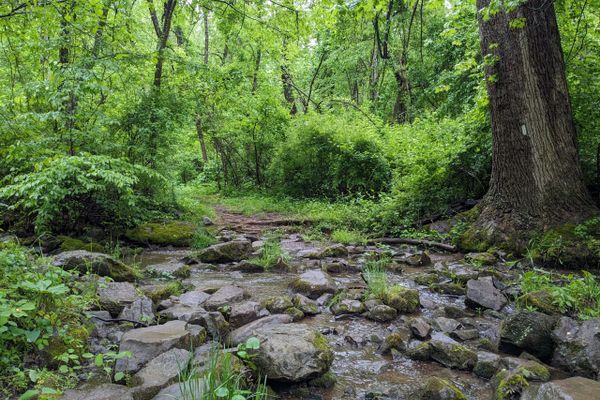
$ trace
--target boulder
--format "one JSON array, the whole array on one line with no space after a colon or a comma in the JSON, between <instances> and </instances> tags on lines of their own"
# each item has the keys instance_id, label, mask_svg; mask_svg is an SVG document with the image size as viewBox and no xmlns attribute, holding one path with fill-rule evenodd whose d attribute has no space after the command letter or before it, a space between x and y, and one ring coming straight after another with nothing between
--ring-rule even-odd
<instances>
[{"instance_id":1,"label":"boulder","mask_svg":"<svg viewBox=\"0 0 600 400\"><path fill-rule=\"evenodd\" d=\"M304 313L299 309L295 307L291 307L285 310L285 314L289 315L292 319L293 323L299 321L305 317Z\"/></svg>"},{"instance_id":2,"label":"boulder","mask_svg":"<svg viewBox=\"0 0 600 400\"><path fill-rule=\"evenodd\" d=\"M193 307L199 306L205 303L211 296L203 291L195 290L191 291L181 294L178 299L180 304L185 305Z\"/></svg>"},{"instance_id":3,"label":"boulder","mask_svg":"<svg viewBox=\"0 0 600 400\"><path fill-rule=\"evenodd\" d=\"M104 247L98 243L90 242L86 242L79 239L66 236L60 236L60 235L56 238L61 241L60 248L61 251L66 252L64 251L83 250L99 253L104 253L105 251Z\"/></svg>"},{"instance_id":4,"label":"boulder","mask_svg":"<svg viewBox=\"0 0 600 400\"><path fill-rule=\"evenodd\" d=\"M536 291L527 293L518 298L518 303L524 308L532 308L536 310L550 315L555 314L559 314L560 312L559 308L553 303L554 300L552 296L549 292L542 290Z\"/></svg>"},{"instance_id":5,"label":"boulder","mask_svg":"<svg viewBox=\"0 0 600 400\"><path fill-rule=\"evenodd\" d=\"M481 253L469 253L465 255L465 261L478 266L491 266L497 264L498 260L494 255L490 253L483 252Z\"/></svg>"},{"instance_id":6,"label":"boulder","mask_svg":"<svg viewBox=\"0 0 600 400\"><path fill-rule=\"evenodd\" d=\"M430 343L431 348L430 357L434 360L449 368L452 368L464 370L472 370L477 362L477 354L473 351L466 347L454 342L442 340L431 340Z\"/></svg>"},{"instance_id":7,"label":"boulder","mask_svg":"<svg viewBox=\"0 0 600 400\"><path fill-rule=\"evenodd\" d=\"M325 337L317 331L304 324L281 324L277 325L265 326L254 330L254 335L260 340L260 347L255 353L253 360L262 376L268 376L270 380L282 382L303 382L322 375L328 371L333 361L333 353Z\"/></svg>"},{"instance_id":8,"label":"boulder","mask_svg":"<svg viewBox=\"0 0 600 400\"><path fill-rule=\"evenodd\" d=\"M420 303L419 292L415 289L411 289L396 285L389 289L384 296L383 301L386 305L396 309L400 313L412 313L418 310Z\"/></svg>"},{"instance_id":9,"label":"boulder","mask_svg":"<svg viewBox=\"0 0 600 400\"><path fill-rule=\"evenodd\" d=\"M277 314L282 313L289 308L294 307L294 304L292 300L289 296L272 296L263 301L264 306L270 313Z\"/></svg>"},{"instance_id":10,"label":"boulder","mask_svg":"<svg viewBox=\"0 0 600 400\"><path fill-rule=\"evenodd\" d=\"M247 301L245 302L239 303L232 305L229 317L229 322L232 328L237 328L258 319L269 315L269 311L268 311L259 303L251 301Z\"/></svg>"},{"instance_id":11,"label":"boulder","mask_svg":"<svg viewBox=\"0 0 600 400\"><path fill-rule=\"evenodd\" d=\"M168 282L144 285L139 288L144 295L150 298L153 302L157 304L166 299L177 294L182 290L182 286L181 282L177 281Z\"/></svg>"},{"instance_id":12,"label":"boulder","mask_svg":"<svg viewBox=\"0 0 600 400\"><path fill-rule=\"evenodd\" d=\"M506 352L518 354L521 350L525 350L530 353L543 360L547 360L551 358L554 350L554 345L552 339L552 332L557 321L556 317L550 316L539 312L519 311L511 315L501 322L500 337L501 335L501 350Z\"/></svg>"},{"instance_id":13,"label":"boulder","mask_svg":"<svg viewBox=\"0 0 600 400\"><path fill-rule=\"evenodd\" d=\"M107 276L118 282L134 281L138 276L137 271L131 267L113 258L106 254L86 251L87 250L74 250L60 253L53 258L52 264L67 270L75 270L82 274L93 273L102 276Z\"/></svg>"},{"instance_id":14,"label":"boulder","mask_svg":"<svg viewBox=\"0 0 600 400\"><path fill-rule=\"evenodd\" d=\"M552 381L536 385L529 385L523 392L521 400L588 400L597 399L600 393L600 382L582 377L577 376L561 380Z\"/></svg>"},{"instance_id":15,"label":"boulder","mask_svg":"<svg viewBox=\"0 0 600 400\"><path fill-rule=\"evenodd\" d=\"M456 330L462 326L460 322L453 319L448 318L444 317L438 317L433 320L433 324L436 329L442 332L446 333L450 333Z\"/></svg>"},{"instance_id":16,"label":"boulder","mask_svg":"<svg viewBox=\"0 0 600 400\"><path fill-rule=\"evenodd\" d=\"M334 244L332 245L327 247L323 249L319 252L319 257L316 258L337 257L344 257L348 255L348 249L342 244Z\"/></svg>"},{"instance_id":17,"label":"boulder","mask_svg":"<svg viewBox=\"0 0 600 400\"><path fill-rule=\"evenodd\" d=\"M310 299L300 294L295 294L292 299L293 305L301 311L306 315L315 315L320 313L319 306L316 301Z\"/></svg>"},{"instance_id":18,"label":"boulder","mask_svg":"<svg viewBox=\"0 0 600 400\"><path fill-rule=\"evenodd\" d=\"M274 314L257 320L236 329L228 334L226 340L226 344L230 346L236 346L244 342L249 338L255 335L256 330L281 324L287 324L292 322L292 317L286 314Z\"/></svg>"},{"instance_id":19,"label":"boulder","mask_svg":"<svg viewBox=\"0 0 600 400\"><path fill-rule=\"evenodd\" d=\"M368 319L379 322L388 322L394 320L397 316L397 311L395 308L382 304L378 304L369 309L368 313L365 315Z\"/></svg>"},{"instance_id":20,"label":"boulder","mask_svg":"<svg viewBox=\"0 0 600 400\"><path fill-rule=\"evenodd\" d=\"M109 311L114 316L118 316L125 307L131 305L140 297L138 294L134 285L127 282L103 282L98 284L97 293L100 307L105 310Z\"/></svg>"},{"instance_id":21,"label":"boulder","mask_svg":"<svg viewBox=\"0 0 600 400\"><path fill-rule=\"evenodd\" d=\"M236 286L224 286L219 289L214 293L205 301L203 305L207 310L212 311L218 310L219 308L233 303L242 301L246 296L246 294L244 290Z\"/></svg>"},{"instance_id":22,"label":"boulder","mask_svg":"<svg viewBox=\"0 0 600 400\"><path fill-rule=\"evenodd\" d=\"M252 250L251 241L244 239L236 239L230 241L216 244L201 250L191 257L188 257L183 261L189 264L195 264L199 262L210 263L230 262L239 261L248 257Z\"/></svg>"},{"instance_id":23,"label":"boulder","mask_svg":"<svg viewBox=\"0 0 600 400\"><path fill-rule=\"evenodd\" d=\"M556 345L552 360L553 365L579 375L594 379L600 379L600 318L593 318L580 323L568 317L562 317L558 322L555 329L552 333L552 337Z\"/></svg>"},{"instance_id":24,"label":"boulder","mask_svg":"<svg viewBox=\"0 0 600 400\"><path fill-rule=\"evenodd\" d=\"M397 330L386 337L383 342L379 348L379 352L383 354L389 352L393 349L398 351L403 352L408 348L408 344L411 337L410 330L403 328Z\"/></svg>"},{"instance_id":25,"label":"boulder","mask_svg":"<svg viewBox=\"0 0 600 400\"><path fill-rule=\"evenodd\" d=\"M365 306L360 300L343 299L331 306L331 311L334 315L351 314L362 314L365 310Z\"/></svg>"},{"instance_id":26,"label":"boulder","mask_svg":"<svg viewBox=\"0 0 600 400\"><path fill-rule=\"evenodd\" d=\"M188 351L184 349L171 349L153 359L142 369L131 378L130 386L134 386L131 390L134 400L151 400L163 388L177 381L180 371L186 368L192 354Z\"/></svg>"},{"instance_id":27,"label":"boulder","mask_svg":"<svg viewBox=\"0 0 600 400\"><path fill-rule=\"evenodd\" d=\"M328 274L320 270L310 270L300 275L298 279L294 280L290 285L290 287L294 292L299 293L311 299L316 299L326 293L336 293L336 288L335 284Z\"/></svg>"},{"instance_id":28,"label":"boulder","mask_svg":"<svg viewBox=\"0 0 600 400\"><path fill-rule=\"evenodd\" d=\"M136 372L142 368L148 361L165 352L174 348L188 349L192 344L192 338L189 330L186 329L187 323L184 321L170 321L165 324L130 330L123 335L118 352L123 352L127 351L132 353L131 358L124 358L117 360L115 367L115 371L123 371L131 373Z\"/></svg>"},{"instance_id":29,"label":"boulder","mask_svg":"<svg viewBox=\"0 0 600 400\"><path fill-rule=\"evenodd\" d=\"M409 326L413 335L419 339L427 339L431 333L432 328L423 317L417 317L409 320Z\"/></svg>"},{"instance_id":30,"label":"boulder","mask_svg":"<svg viewBox=\"0 0 600 400\"><path fill-rule=\"evenodd\" d=\"M412 400L466 400L467 398L451 381L437 377L429 377L420 389L415 392L410 398Z\"/></svg>"},{"instance_id":31,"label":"boulder","mask_svg":"<svg viewBox=\"0 0 600 400\"><path fill-rule=\"evenodd\" d=\"M178 247L185 247L190 245L197 229L196 225L183 221L170 221L166 222L146 223L125 232L125 236L129 241L145 245L151 244L163 246L171 245Z\"/></svg>"},{"instance_id":32,"label":"boulder","mask_svg":"<svg viewBox=\"0 0 600 400\"><path fill-rule=\"evenodd\" d=\"M467 282L466 289L466 295L465 304L470 307L475 308L494 309L492 310L499 311L506 305L507 301L506 297L494 286L492 277L482 277L476 280L472 279Z\"/></svg>"},{"instance_id":33,"label":"boulder","mask_svg":"<svg viewBox=\"0 0 600 400\"><path fill-rule=\"evenodd\" d=\"M236 271L240 271L246 273L258 273L265 272L265 268L261 265L247 260L242 260L230 268L231 270Z\"/></svg>"},{"instance_id":34,"label":"boulder","mask_svg":"<svg viewBox=\"0 0 600 400\"><path fill-rule=\"evenodd\" d=\"M477 353L477 361L473 370L476 375L485 379L489 379L493 377L500 369L501 360L500 356L494 353L485 351L481 351Z\"/></svg>"},{"instance_id":35,"label":"boulder","mask_svg":"<svg viewBox=\"0 0 600 400\"><path fill-rule=\"evenodd\" d=\"M85 385L78 389L72 389L66 390L60 400L113 400L117 399L122 400L134 400L130 391L130 389L124 386L110 383L106 383L95 386Z\"/></svg>"},{"instance_id":36,"label":"boulder","mask_svg":"<svg viewBox=\"0 0 600 400\"><path fill-rule=\"evenodd\" d=\"M151 299L147 297L143 296L136 299L130 304L125 306L121 312L118 318L149 324L153 323L155 320L154 309L154 305Z\"/></svg>"},{"instance_id":37,"label":"boulder","mask_svg":"<svg viewBox=\"0 0 600 400\"><path fill-rule=\"evenodd\" d=\"M179 320L187 322L194 323L201 320L203 315L207 313L205 309L200 306L192 306L181 304L176 304L159 312L159 317L169 320Z\"/></svg>"}]
</instances>

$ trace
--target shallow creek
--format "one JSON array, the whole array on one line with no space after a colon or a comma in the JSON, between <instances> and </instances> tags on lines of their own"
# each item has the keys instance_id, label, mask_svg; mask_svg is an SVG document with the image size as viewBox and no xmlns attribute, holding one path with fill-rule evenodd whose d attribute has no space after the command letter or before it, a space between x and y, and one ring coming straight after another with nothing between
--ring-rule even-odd
<instances>
[{"instance_id":1,"label":"shallow creek","mask_svg":"<svg viewBox=\"0 0 600 400\"><path fill-rule=\"evenodd\" d=\"M470 373L446 368L434 362L414 361L400 354L392 355L380 355L377 350L380 342L401 323L403 316L391 323L380 323L357 317L337 319L326 309L321 314L303 319L300 323L311 325L325 333L335 353L335 360L330 370L337 376L337 383L330 389L309 388L309 393L291 389L282 393L284 399L311 399L311 393L318 393L325 399L363 399L367 393L383 393L394 399L402 399L422 384L427 377L434 376L449 379L471 399L493 399L491 384ZM288 294L288 284L298 275L291 273L245 273L229 271L226 264L206 269L194 267L190 277L182 282L199 290L213 290L225 285L234 284L246 289L251 299L258 302L269 297ZM436 310L451 304L464 309L464 297L437 294L422 286L418 287L410 277L430 271L432 267L413 267L405 266L402 273L389 273L389 281L409 287L417 287L420 292L421 301L424 306L421 311L422 315L432 316ZM282 240L282 249L292 256L291 264L305 269L318 268L318 261L299 258L297 254L303 250L310 249L313 245L293 237ZM185 250L146 250L137 258L143 267L169 262L176 262L189 252ZM354 273L331 274L338 287L360 287L364 285L359 272ZM438 261L450 261L456 259L457 255L430 254L432 265ZM363 257L366 251L373 251L374 247L356 250L349 258L355 261Z\"/></svg>"}]
</instances>

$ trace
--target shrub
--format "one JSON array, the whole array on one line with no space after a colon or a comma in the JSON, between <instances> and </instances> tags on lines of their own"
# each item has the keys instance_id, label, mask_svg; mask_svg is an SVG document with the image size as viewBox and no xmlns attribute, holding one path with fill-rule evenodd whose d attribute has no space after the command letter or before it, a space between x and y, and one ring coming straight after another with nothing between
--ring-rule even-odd
<instances>
[{"instance_id":1,"label":"shrub","mask_svg":"<svg viewBox=\"0 0 600 400\"><path fill-rule=\"evenodd\" d=\"M311 197L322 196L333 198L343 195L356 194L375 195L389 187L391 173L388 162L383 155L382 142L373 127L358 120L349 120L331 115L311 114L297 118L289 129L287 139L280 147L271 168L274 180L286 193L297 196L307 196Z\"/></svg>"},{"instance_id":2,"label":"shrub","mask_svg":"<svg viewBox=\"0 0 600 400\"><path fill-rule=\"evenodd\" d=\"M79 156L58 156L47 159L36 165L34 171L16 176L10 180L8 185L0 189L0 198L9 203L11 210L26 218L32 217L34 226L37 232L51 231L60 232L72 231L87 225L130 226L149 217L151 210L156 209L161 203L162 187L165 183L160 175L144 167L132 164L126 161L105 156L83 154Z\"/></svg>"}]
</instances>

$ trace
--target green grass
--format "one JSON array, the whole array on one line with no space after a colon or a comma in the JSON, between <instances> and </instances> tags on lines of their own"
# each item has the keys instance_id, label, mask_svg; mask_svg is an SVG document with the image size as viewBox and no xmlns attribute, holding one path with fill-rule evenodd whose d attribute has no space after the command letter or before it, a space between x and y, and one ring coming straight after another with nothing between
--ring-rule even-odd
<instances>
[{"instance_id":1,"label":"green grass","mask_svg":"<svg viewBox=\"0 0 600 400\"><path fill-rule=\"evenodd\" d=\"M363 275L366 282L368 286L368 290L369 294L375 296L376 298L383 299L388 289L389 284L388 280L387 273L383 264L377 261L368 261L363 271Z\"/></svg>"},{"instance_id":2,"label":"green grass","mask_svg":"<svg viewBox=\"0 0 600 400\"><path fill-rule=\"evenodd\" d=\"M216 238L204 227L199 227L195 232L192 238L191 243L191 247L195 249L203 249L212 245L217 242Z\"/></svg>"},{"instance_id":3,"label":"green grass","mask_svg":"<svg viewBox=\"0 0 600 400\"><path fill-rule=\"evenodd\" d=\"M251 259L250 262L260 265L266 270L268 270L278 263L281 259L282 260L287 263L291 258L282 250L279 237L277 234L266 239L261 252L260 256Z\"/></svg>"},{"instance_id":4,"label":"green grass","mask_svg":"<svg viewBox=\"0 0 600 400\"><path fill-rule=\"evenodd\" d=\"M330 237L333 242L338 242L344 244L359 244L363 245L367 243L367 237L362 233L358 231L353 230L341 229L337 229L332 232Z\"/></svg>"},{"instance_id":5,"label":"green grass","mask_svg":"<svg viewBox=\"0 0 600 400\"><path fill-rule=\"evenodd\" d=\"M520 282L522 295L533 292L542 291L549 293L553 304L563 313L575 316L581 319L587 319L595 317L600 317L600 277L584 270L581 275L569 274L567 275L557 274L540 269L535 269L524 273Z\"/></svg>"}]
</instances>

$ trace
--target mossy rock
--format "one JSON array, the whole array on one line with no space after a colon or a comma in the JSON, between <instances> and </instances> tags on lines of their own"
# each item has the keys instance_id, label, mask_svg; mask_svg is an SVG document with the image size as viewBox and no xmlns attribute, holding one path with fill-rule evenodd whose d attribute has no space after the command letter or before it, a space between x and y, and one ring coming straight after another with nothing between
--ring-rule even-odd
<instances>
[{"instance_id":1,"label":"mossy rock","mask_svg":"<svg viewBox=\"0 0 600 400\"><path fill-rule=\"evenodd\" d=\"M144 286L141 289L145 296L149 297L156 305L161 301L167 299L171 296L180 295L183 291L183 286L181 282L177 281L171 282Z\"/></svg>"},{"instance_id":2,"label":"mossy rock","mask_svg":"<svg viewBox=\"0 0 600 400\"><path fill-rule=\"evenodd\" d=\"M492 380L492 385L495 387L494 400L508 400L519 399L522 392L529 384L524 375L518 371L509 371L504 369L497 373Z\"/></svg>"},{"instance_id":3,"label":"mossy rock","mask_svg":"<svg viewBox=\"0 0 600 400\"><path fill-rule=\"evenodd\" d=\"M382 299L385 304L396 309L400 313L413 313L418 310L420 303L419 292L415 289L411 289L396 285L388 289Z\"/></svg>"},{"instance_id":4,"label":"mossy rock","mask_svg":"<svg viewBox=\"0 0 600 400\"><path fill-rule=\"evenodd\" d=\"M524 294L519 298L517 302L521 307L526 308L533 308L546 314L552 315L555 314L560 314L560 310L553 302L554 300L552 296L549 292L542 290Z\"/></svg>"},{"instance_id":5,"label":"mossy rock","mask_svg":"<svg viewBox=\"0 0 600 400\"><path fill-rule=\"evenodd\" d=\"M585 240L577 231L578 226L571 224L566 224L546 231L534 237L527 251L527 257L535 263L541 265L548 267L561 268L571 268L580 269L585 266L596 267L600 262L600 246L596 244L598 240ZM598 235L595 231L588 234L591 235Z\"/></svg>"},{"instance_id":6,"label":"mossy rock","mask_svg":"<svg viewBox=\"0 0 600 400\"><path fill-rule=\"evenodd\" d=\"M84 250L92 252L102 253L105 252L105 248L98 243L94 243L86 242L85 241L67 236L58 236L57 239L61 240L60 251Z\"/></svg>"},{"instance_id":7,"label":"mossy rock","mask_svg":"<svg viewBox=\"0 0 600 400\"><path fill-rule=\"evenodd\" d=\"M313 338L312 343L321 353L320 361L326 366L327 371L333 362L334 358L334 354L331 349L331 348L327 339L324 335L319 332L315 331Z\"/></svg>"},{"instance_id":8,"label":"mossy rock","mask_svg":"<svg viewBox=\"0 0 600 400\"><path fill-rule=\"evenodd\" d=\"M431 343L429 341L418 344L417 346L411 348L406 351L406 355L410 358L414 360L425 361L430 360L431 356L432 348Z\"/></svg>"},{"instance_id":9,"label":"mossy rock","mask_svg":"<svg viewBox=\"0 0 600 400\"><path fill-rule=\"evenodd\" d=\"M453 383L448 380L437 377L429 377L421 389L411 396L411 400L467 400L467 398Z\"/></svg>"},{"instance_id":10,"label":"mossy rock","mask_svg":"<svg viewBox=\"0 0 600 400\"><path fill-rule=\"evenodd\" d=\"M54 257L53 264L67 270L77 270L80 274L93 273L102 276L106 276L110 277L116 281L135 281L140 275L139 271L135 268L126 264L107 255L102 253L96 253L83 250L74 250L60 253Z\"/></svg>"},{"instance_id":11,"label":"mossy rock","mask_svg":"<svg viewBox=\"0 0 600 400\"><path fill-rule=\"evenodd\" d=\"M278 314L284 312L288 309L294 307L294 304L292 300L289 296L272 296L262 301L262 305L270 312L274 314Z\"/></svg>"},{"instance_id":12,"label":"mossy rock","mask_svg":"<svg viewBox=\"0 0 600 400\"><path fill-rule=\"evenodd\" d=\"M170 246L183 247L190 246L197 228L194 224L182 221L170 221L168 222L160 222L146 223L139 226L126 232L125 236L128 240L145 245L151 244L165 246L172 245Z\"/></svg>"},{"instance_id":13,"label":"mossy rock","mask_svg":"<svg viewBox=\"0 0 600 400\"><path fill-rule=\"evenodd\" d=\"M292 318L292 322L296 322L304 318L304 313L299 309L295 307L290 307L284 311L284 313L290 315Z\"/></svg>"},{"instance_id":14,"label":"mossy rock","mask_svg":"<svg viewBox=\"0 0 600 400\"><path fill-rule=\"evenodd\" d=\"M406 351L408 343L411 337L411 333L406 329L402 329L392 333L386 337L379 350L383 354L390 352L393 349L402 352Z\"/></svg>"},{"instance_id":15,"label":"mossy rock","mask_svg":"<svg viewBox=\"0 0 600 400\"><path fill-rule=\"evenodd\" d=\"M331 372L327 372L321 376L310 381L308 383L309 386L314 387L326 389L328 389L334 386L337 381L337 379L336 375Z\"/></svg>"}]
</instances>

